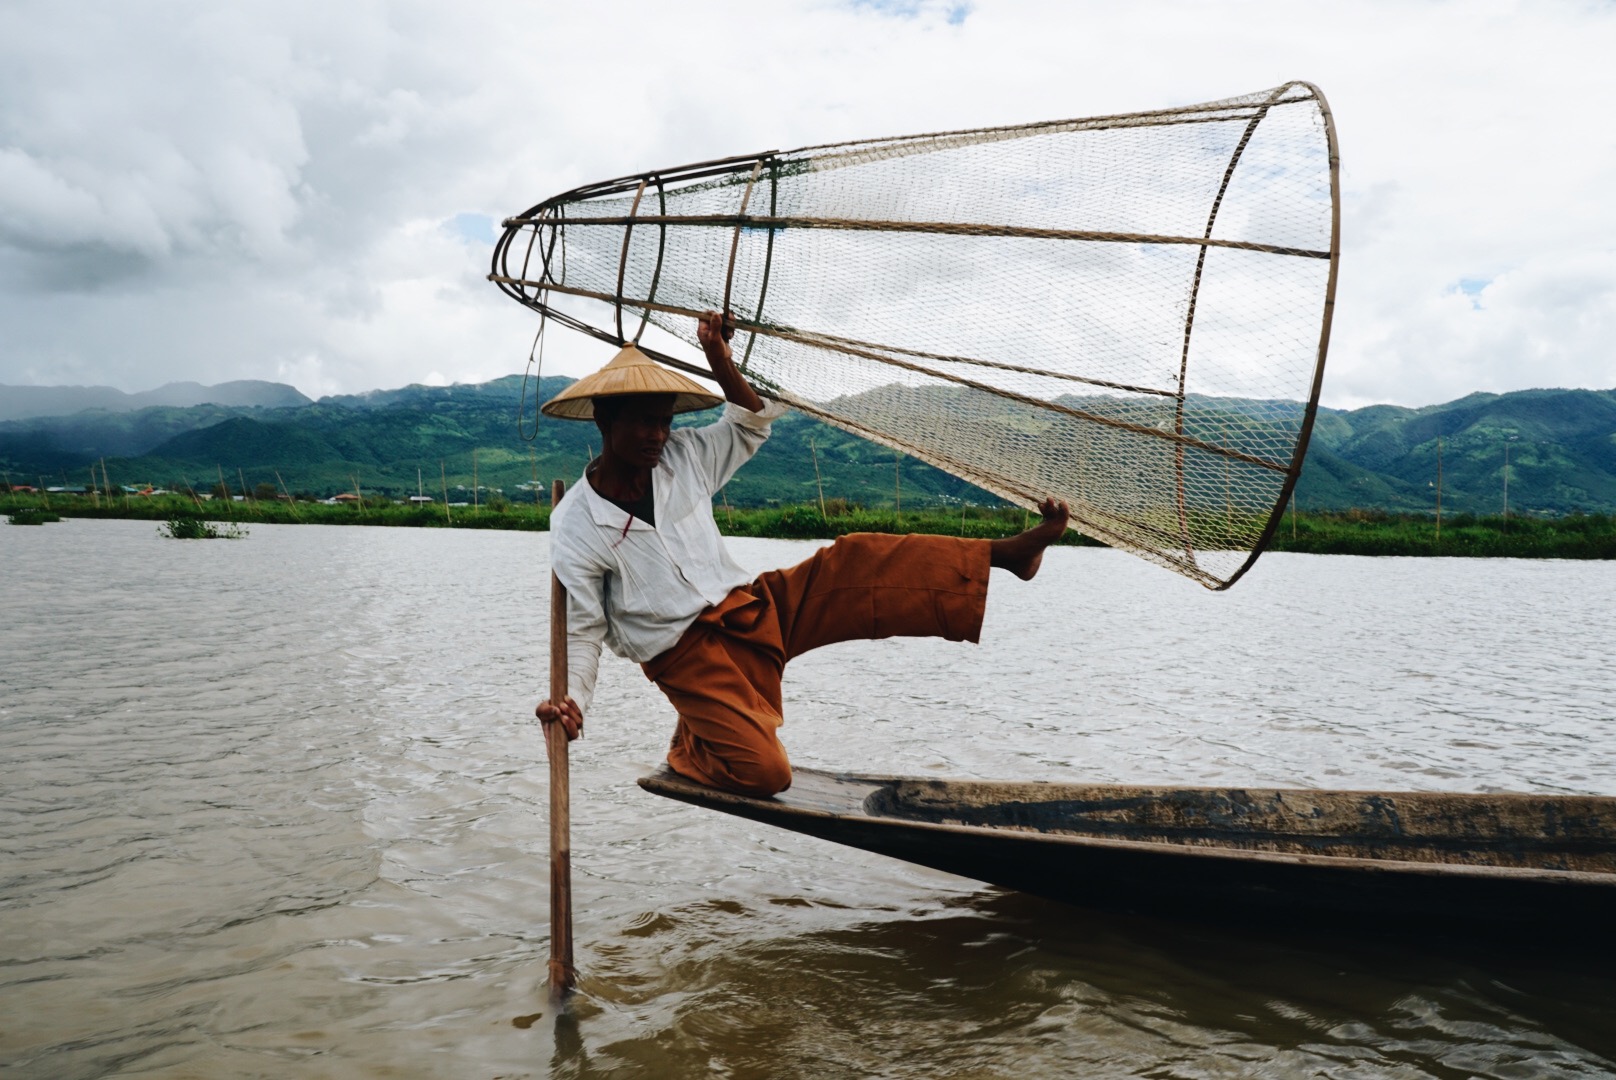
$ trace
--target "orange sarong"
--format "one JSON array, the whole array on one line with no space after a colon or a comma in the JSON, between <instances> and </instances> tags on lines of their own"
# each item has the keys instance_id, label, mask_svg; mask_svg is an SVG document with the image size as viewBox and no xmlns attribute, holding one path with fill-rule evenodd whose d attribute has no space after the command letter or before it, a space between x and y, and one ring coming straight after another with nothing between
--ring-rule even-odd
<instances>
[{"instance_id":1,"label":"orange sarong","mask_svg":"<svg viewBox=\"0 0 1616 1080\"><path fill-rule=\"evenodd\" d=\"M989 541L918 535L850 534L795 566L766 573L705 611L674 646L641 666L675 706L679 718L667 758L674 771L710 786L764 798L790 786L791 766L776 731L782 723L781 679L786 661L814 648L840 641L905 636L938 636L950 640L978 641L984 612L990 565Z\"/></svg>"}]
</instances>

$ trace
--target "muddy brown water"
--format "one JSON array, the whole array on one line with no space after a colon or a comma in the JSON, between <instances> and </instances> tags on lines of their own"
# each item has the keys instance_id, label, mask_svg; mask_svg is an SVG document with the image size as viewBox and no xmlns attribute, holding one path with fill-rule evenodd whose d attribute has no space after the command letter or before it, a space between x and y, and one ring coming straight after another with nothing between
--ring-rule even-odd
<instances>
[{"instance_id":1,"label":"muddy brown water","mask_svg":"<svg viewBox=\"0 0 1616 1080\"><path fill-rule=\"evenodd\" d=\"M632 782L659 759L671 726L665 705L632 665L608 660L585 739L573 747L574 880L581 992L566 1016L546 1003L546 765L530 706L544 684L546 536L505 533L255 526L244 541L167 541L149 523L72 521L0 531L0 1065L5 1077L1340 1077L1599 1077L1616 1075L1616 976L1601 964L1495 948L1217 928L1070 909L652 797ZM1105 782L1616 794L1616 564L1268 556L1232 593L1217 595L1111 551L1061 549L1034 585L995 579L982 646L902 641L838 646L797 660L788 674L786 740L799 764L918 775ZM736 557L759 570L801 559L809 544L738 540Z\"/></svg>"}]
</instances>

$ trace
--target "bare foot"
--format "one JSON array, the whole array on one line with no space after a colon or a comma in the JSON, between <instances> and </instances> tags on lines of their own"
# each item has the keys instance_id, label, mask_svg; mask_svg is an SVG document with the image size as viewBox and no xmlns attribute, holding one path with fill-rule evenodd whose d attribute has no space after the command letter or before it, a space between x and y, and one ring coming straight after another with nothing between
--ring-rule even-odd
<instances>
[{"instance_id":1,"label":"bare foot","mask_svg":"<svg viewBox=\"0 0 1616 1080\"><path fill-rule=\"evenodd\" d=\"M1069 509L1065 503L1048 498L1038 507L1043 520L1039 525L1012 537L990 541L991 565L1008 570L1023 580L1031 580L1038 572L1045 549L1059 539L1067 527Z\"/></svg>"}]
</instances>

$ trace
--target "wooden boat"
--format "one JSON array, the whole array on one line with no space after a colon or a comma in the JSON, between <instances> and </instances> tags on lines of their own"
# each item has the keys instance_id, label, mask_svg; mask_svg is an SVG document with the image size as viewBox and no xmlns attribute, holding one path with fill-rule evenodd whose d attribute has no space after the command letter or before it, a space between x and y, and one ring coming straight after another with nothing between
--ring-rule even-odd
<instances>
[{"instance_id":1,"label":"wooden boat","mask_svg":"<svg viewBox=\"0 0 1616 1080\"><path fill-rule=\"evenodd\" d=\"M664 766L638 782L653 793L1008 888L1087 906L1222 919L1432 928L1508 930L1515 939L1563 937L1616 940L1616 797L1163 787L946 780L837 774L797 768L790 791L766 800L726 793L686 780Z\"/></svg>"}]
</instances>

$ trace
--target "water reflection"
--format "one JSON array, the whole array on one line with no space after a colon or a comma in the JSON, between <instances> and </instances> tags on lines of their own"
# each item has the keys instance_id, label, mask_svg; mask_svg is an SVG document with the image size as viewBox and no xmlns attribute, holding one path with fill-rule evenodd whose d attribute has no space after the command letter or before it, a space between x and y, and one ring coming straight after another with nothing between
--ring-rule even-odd
<instances>
[{"instance_id":1,"label":"water reflection","mask_svg":"<svg viewBox=\"0 0 1616 1080\"><path fill-rule=\"evenodd\" d=\"M627 1025L637 1030L625 1037L575 1046L569 1075L896 1076L1539 1076L1603 1076L1616 1064L1609 975L1534 968L1528 957L1487 967L1436 952L1238 933L1128 917L1091 915L1017 895L985 892L898 920L829 926L773 937L724 928L755 913L734 905L704 904L657 915L662 948L653 979L623 979L626 957L644 954L639 944L604 947L574 1011L582 1032Z\"/></svg>"}]
</instances>

